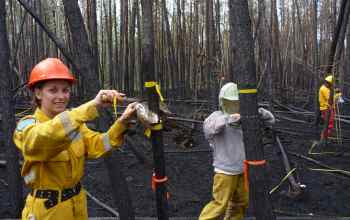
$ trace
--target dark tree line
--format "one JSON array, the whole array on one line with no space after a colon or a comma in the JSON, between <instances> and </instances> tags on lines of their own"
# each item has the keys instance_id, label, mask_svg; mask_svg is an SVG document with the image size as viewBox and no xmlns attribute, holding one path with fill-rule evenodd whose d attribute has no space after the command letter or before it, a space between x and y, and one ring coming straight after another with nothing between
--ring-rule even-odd
<instances>
[{"instance_id":1,"label":"dark tree line","mask_svg":"<svg viewBox=\"0 0 350 220\"><path fill-rule=\"evenodd\" d=\"M120 89L134 95L143 94L143 76L141 72L142 58L142 41L141 2L137 0L126 1L90 0L71 1L43 0L31 1L27 0L13 1L7 0L8 33L10 37L10 48L14 53L14 60L12 64L17 70L22 82L26 80L30 68L45 56L59 56L67 58L64 54L74 54L75 63L82 66L74 70L77 76L85 81L96 80L96 85ZM266 95L269 90L280 95L275 99L301 101L306 105L314 100L312 94L325 74L331 47L336 19L341 10L340 1L332 0L317 1L313 0L296 0L290 1L260 0L248 2L253 37L257 77L261 91ZM155 74L165 93L170 93L172 97L189 98L194 94L198 98L207 97L207 93L213 95L218 88L222 75L227 80L235 79L237 74L233 70L232 61L234 60L229 44L230 34L228 4L228 0L179 0L175 1L155 0L153 13L155 28ZM345 72L349 65L348 58L348 45L339 43L334 70L339 79L340 85L347 92L346 85L350 83ZM18 2L26 3L36 14L49 31L56 36L56 42L33 20ZM77 96L86 96L91 88L80 84L76 92ZM345 21L338 41L343 42L348 35L346 31L348 26ZM268 87L270 74L273 81L272 85ZM79 8L82 13L70 15ZM93 62L89 59L85 56L94 56ZM94 75L86 74L93 71ZM91 47L86 49L85 44Z\"/></svg>"}]
</instances>

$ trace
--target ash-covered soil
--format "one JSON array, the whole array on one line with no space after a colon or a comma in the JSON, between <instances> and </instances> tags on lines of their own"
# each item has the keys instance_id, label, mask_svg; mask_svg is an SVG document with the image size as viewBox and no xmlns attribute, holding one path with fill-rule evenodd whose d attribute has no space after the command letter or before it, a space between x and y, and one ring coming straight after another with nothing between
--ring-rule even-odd
<instances>
[{"instance_id":1,"label":"ash-covered soil","mask_svg":"<svg viewBox=\"0 0 350 220\"><path fill-rule=\"evenodd\" d=\"M211 164L212 160L209 146L204 138L200 124L194 125L194 129L190 135L186 134L192 127L192 123L184 122L178 122L178 127L164 133L164 146L166 166L166 172L169 178L168 188L171 195L169 202L169 216L198 216L202 208L211 198L211 193L213 170ZM311 169L323 168L304 159L288 154L292 169L296 168L294 175L298 182L307 186L301 197L293 198L288 197L289 183L285 182L271 196L274 208L279 215L350 216L350 193L350 178L337 172L316 171ZM338 152L338 154L329 154L313 155L307 154L313 141L317 139L319 130L313 125L309 116L301 114L293 114L281 112L277 114L281 116L274 128L287 152L292 152L310 157L336 169L350 170L350 145L345 140L341 145L335 142L326 147L313 149L316 152ZM127 144L119 151L114 152L120 160L120 167L127 183L136 216L156 216L155 196L151 189L151 181L152 169L148 162L152 162L152 150L143 135L137 134L132 137L134 146L148 161L142 162L136 157L131 148ZM103 159L87 162L83 184L86 189L99 200L116 209L106 166ZM286 174L281 157L280 150L275 142L264 146L266 159L268 160L268 171L269 190L277 185ZM8 208L9 200L6 183L8 172L3 166L0 170L0 217L11 217ZM198 106L186 104L170 106L171 110L180 116L189 117ZM90 216L111 216L111 214L89 199L88 203ZM341 128L344 138L349 137L350 126L342 122ZM188 142L180 143L189 136L194 138ZM289 121L290 118L304 121L307 123ZM249 209L247 214L252 216L253 210ZM0 147L2 155L4 157L4 151ZM347 108L342 112L350 112ZM189 146L192 142L192 147L183 147Z\"/></svg>"}]
</instances>

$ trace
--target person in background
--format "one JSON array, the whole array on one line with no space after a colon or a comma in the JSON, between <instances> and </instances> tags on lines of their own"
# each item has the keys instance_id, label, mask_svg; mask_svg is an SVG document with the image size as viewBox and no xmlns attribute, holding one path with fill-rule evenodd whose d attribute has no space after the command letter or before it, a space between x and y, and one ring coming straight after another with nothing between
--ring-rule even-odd
<instances>
[{"instance_id":1,"label":"person in background","mask_svg":"<svg viewBox=\"0 0 350 220\"><path fill-rule=\"evenodd\" d=\"M76 81L66 65L56 58L47 58L36 65L31 71L28 86L32 92L36 108L34 114L22 118L17 125L13 138L16 145L22 154L24 159L21 173L27 186L31 189L31 193L27 196L25 206L22 212L22 220L55 220L59 219L70 220L88 219L86 194L80 182L84 172L84 163L87 158L98 158L123 144L123 136L128 126L128 121L135 111L136 102L129 104L121 116L111 126L107 132L101 133L90 130L85 123L99 116L98 109L110 106L115 97L122 102L124 95L115 90L100 90L94 99L68 111L67 106L70 99L72 85Z\"/></svg>"},{"instance_id":2,"label":"person in background","mask_svg":"<svg viewBox=\"0 0 350 220\"><path fill-rule=\"evenodd\" d=\"M335 94L334 95L334 99L331 103L330 100L330 93L334 83L334 79L333 75L328 75L325 79L319 90L319 98L320 110L323 122L324 124L327 120L327 115L328 111L330 115L329 120L328 127L321 132L321 141L323 144L326 143L333 129L334 125L334 117L335 103L339 101L339 102L343 102L343 100L341 97L341 93L339 89L334 89Z\"/></svg>"},{"instance_id":3,"label":"person in background","mask_svg":"<svg viewBox=\"0 0 350 220\"><path fill-rule=\"evenodd\" d=\"M244 187L243 165L245 158L245 150L241 125L240 120L240 109L239 94L237 84L229 82L222 87L219 94L219 100L220 110L214 112L205 119L203 127L205 136L213 150L213 157L214 175L212 191L212 195L213 199L204 207L199 217L199 220L214 220L224 216L225 220L231 219L234 220L242 220L247 207L248 207L249 193ZM275 119L271 112L259 107L258 111L261 119L269 123L274 123Z\"/></svg>"}]
</instances>

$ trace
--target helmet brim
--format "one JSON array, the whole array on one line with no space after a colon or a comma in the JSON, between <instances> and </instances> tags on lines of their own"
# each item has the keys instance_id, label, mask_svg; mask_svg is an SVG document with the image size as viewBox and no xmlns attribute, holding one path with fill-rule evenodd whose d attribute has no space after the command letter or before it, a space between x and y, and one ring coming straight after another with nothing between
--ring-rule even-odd
<instances>
[{"instance_id":1,"label":"helmet brim","mask_svg":"<svg viewBox=\"0 0 350 220\"><path fill-rule=\"evenodd\" d=\"M32 90L33 89L34 89L36 84L43 82L55 80L63 80L67 81L71 84L73 84L77 81L76 80L75 78L71 78L63 77L55 76L57 77L51 77L53 78L49 77L44 79L39 79L30 83L27 84L27 87Z\"/></svg>"}]
</instances>

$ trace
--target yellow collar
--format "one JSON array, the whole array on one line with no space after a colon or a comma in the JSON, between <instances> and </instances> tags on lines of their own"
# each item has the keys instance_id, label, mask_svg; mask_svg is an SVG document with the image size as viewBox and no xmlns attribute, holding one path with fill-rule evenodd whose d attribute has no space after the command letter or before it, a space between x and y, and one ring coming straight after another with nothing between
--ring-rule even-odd
<instances>
[{"instance_id":1,"label":"yellow collar","mask_svg":"<svg viewBox=\"0 0 350 220\"><path fill-rule=\"evenodd\" d=\"M36 108L35 113L34 111L34 115L37 121L42 122L44 122L50 120L52 119L48 117L40 108Z\"/></svg>"}]
</instances>

